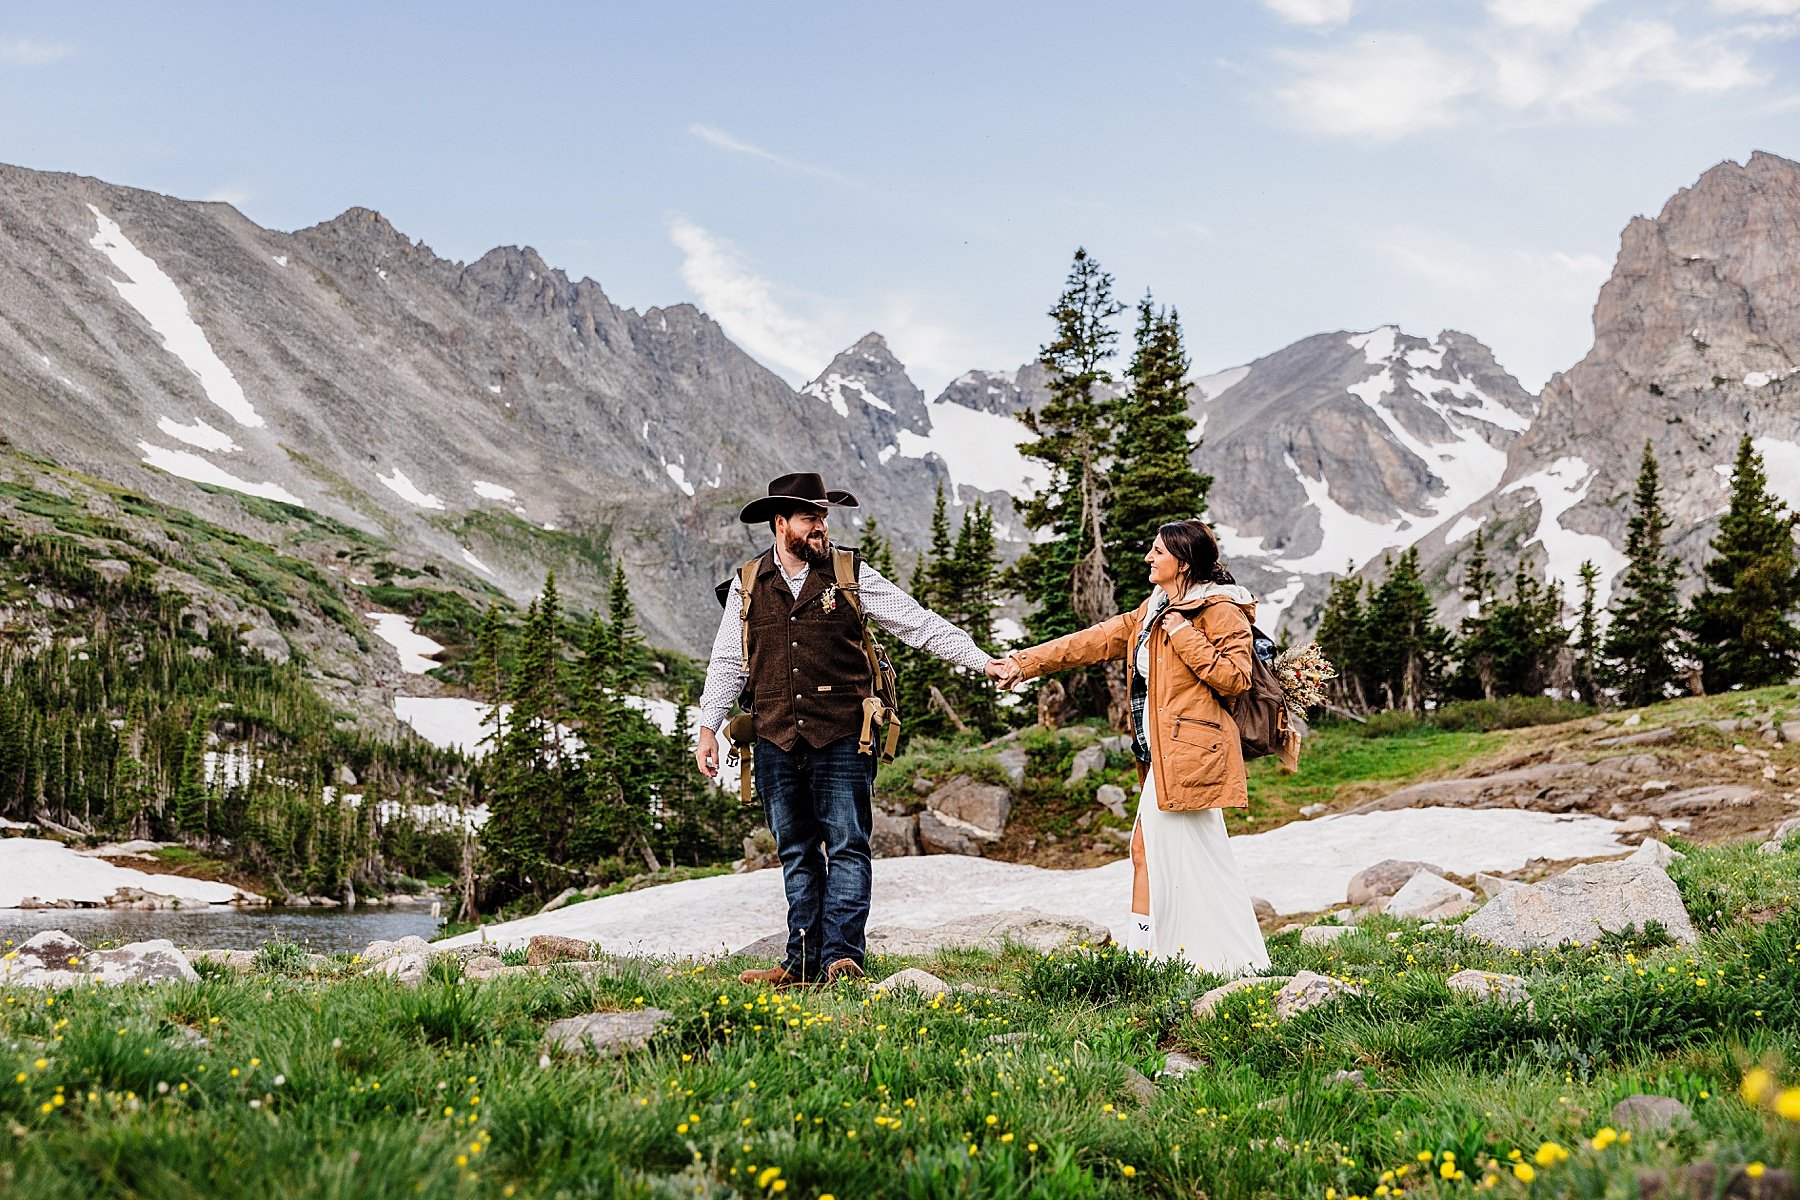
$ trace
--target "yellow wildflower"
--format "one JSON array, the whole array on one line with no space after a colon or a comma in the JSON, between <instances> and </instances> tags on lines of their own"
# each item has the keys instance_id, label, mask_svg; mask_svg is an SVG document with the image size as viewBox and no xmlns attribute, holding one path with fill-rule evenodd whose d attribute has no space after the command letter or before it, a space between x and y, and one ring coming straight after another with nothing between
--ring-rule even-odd
<instances>
[{"instance_id":1,"label":"yellow wildflower","mask_svg":"<svg viewBox=\"0 0 1800 1200\"><path fill-rule=\"evenodd\" d=\"M1788 1087L1777 1096L1774 1102L1774 1109L1777 1114L1789 1121L1800 1122L1800 1087Z\"/></svg>"},{"instance_id":2,"label":"yellow wildflower","mask_svg":"<svg viewBox=\"0 0 1800 1200\"><path fill-rule=\"evenodd\" d=\"M1740 1085L1740 1093L1746 1104L1757 1106L1761 1104L1774 1092L1775 1082L1771 1072L1761 1067L1756 1067L1745 1074Z\"/></svg>"},{"instance_id":3,"label":"yellow wildflower","mask_svg":"<svg viewBox=\"0 0 1800 1200\"><path fill-rule=\"evenodd\" d=\"M1512 1170L1513 1175L1522 1182L1529 1184L1535 1180L1536 1176L1535 1168L1531 1164L1523 1162L1513 1163Z\"/></svg>"}]
</instances>

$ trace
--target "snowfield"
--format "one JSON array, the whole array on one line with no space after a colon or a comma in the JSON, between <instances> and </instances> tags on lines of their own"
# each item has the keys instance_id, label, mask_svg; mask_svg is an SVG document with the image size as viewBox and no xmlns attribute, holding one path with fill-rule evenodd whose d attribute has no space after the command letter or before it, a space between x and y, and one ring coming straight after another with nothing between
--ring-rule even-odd
<instances>
[{"instance_id":1,"label":"snowfield","mask_svg":"<svg viewBox=\"0 0 1800 1200\"><path fill-rule=\"evenodd\" d=\"M1357 872L1386 858L1426 859L1455 874L1521 869L1530 858L1597 857L1625 852L1611 820L1504 809L1427 808L1326 817L1230 839L1233 852L1252 894L1268 900L1282 913L1318 911L1342 904L1348 880ZM488 941L504 946L521 945L533 934L550 933L597 941L607 950L680 958L728 954L786 926L781 871L773 869L680 882L575 904L548 914L502 923L441 943L453 947ZM1131 867L1126 859L1088 870L1060 871L971 857L945 855L875 860L871 926L925 927L962 917L1029 907L1103 922L1121 939L1128 916Z\"/></svg>"},{"instance_id":2,"label":"snowfield","mask_svg":"<svg viewBox=\"0 0 1800 1200\"><path fill-rule=\"evenodd\" d=\"M120 888L132 888L189 901L197 906L229 903L243 895L241 889L228 884L139 871L83 855L56 841L22 837L0 839L0 909L17 909L27 897L42 901L67 900L80 904L102 904Z\"/></svg>"}]
</instances>

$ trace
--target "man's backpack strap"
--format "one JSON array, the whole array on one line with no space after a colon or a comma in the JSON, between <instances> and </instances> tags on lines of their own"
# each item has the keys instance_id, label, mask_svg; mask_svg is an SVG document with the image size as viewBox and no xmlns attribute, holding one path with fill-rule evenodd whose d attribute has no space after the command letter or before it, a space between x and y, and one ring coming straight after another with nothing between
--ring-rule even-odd
<instances>
[{"instance_id":1,"label":"man's backpack strap","mask_svg":"<svg viewBox=\"0 0 1800 1200\"><path fill-rule=\"evenodd\" d=\"M740 596L741 643L742 664L745 670L749 669L750 659L749 618L755 582L761 557L748 560L739 569L738 577Z\"/></svg>"},{"instance_id":2,"label":"man's backpack strap","mask_svg":"<svg viewBox=\"0 0 1800 1200\"><path fill-rule=\"evenodd\" d=\"M860 754L878 754L881 762L891 762L896 755L902 729L901 718L895 705L883 697L884 690L892 697L895 691L891 678L891 667L886 667L881 651L874 637L861 599L858 555L852 550L834 547L832 552L835 587L849 601L861 624L864 650L871 674L871 695L863 700L863 720L859 744ZM875 726L885 726L885 735L877 748Z\"/></svg>"},{"instance_id":3,"label":"man's backpack strap","mask_svg":"<svg viewBox=\"0 0 1800 1200\"><path fill-rule=\"evenodd\" d=\"M736 715L724 726L728 747L726 764L739 766L740 784L740 802L746 806L754 802L751 758L747 751L754 744L754 716L746 711ZM743 563L737 574L740 597L741 650L743 669L748 672L750 663L749 616L761 556Z\"/></svg>"}]
</instances>

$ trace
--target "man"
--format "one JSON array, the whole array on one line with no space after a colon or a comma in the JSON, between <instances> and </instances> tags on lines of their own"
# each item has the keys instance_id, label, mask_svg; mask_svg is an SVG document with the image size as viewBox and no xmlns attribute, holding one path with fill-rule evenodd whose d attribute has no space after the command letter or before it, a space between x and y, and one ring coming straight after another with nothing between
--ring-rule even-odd
<instances>
[{"instance_id":1,"label":"man","mask_svg":"<svg viewBox=\"0 0 1800 1200\"><path fill-rule=\"evenodd\" d=\"M742 982L778 986L862 977L865 926L871 899L871 798L877 755L859 753L864 698L874 695L857 609L836 591L828 527L830 509L859 506L849 491L826 490L818 473L782 475L739 513L744 524L768 522L775 544L759 558L749 611L748 662L744 661L740 579L732 579L711 656L701 707L697 762L702 775L716 779L719 767L718 732L747 681L751 685L754 713L754 778L769 828L776 839L788 905L789 937L784 961L773 968L743 972ZM996 678L1005 666L980 649L970 636L907 596L858 557L857 586L867 618L905 643Z\"/></svg>"}]
</instances>

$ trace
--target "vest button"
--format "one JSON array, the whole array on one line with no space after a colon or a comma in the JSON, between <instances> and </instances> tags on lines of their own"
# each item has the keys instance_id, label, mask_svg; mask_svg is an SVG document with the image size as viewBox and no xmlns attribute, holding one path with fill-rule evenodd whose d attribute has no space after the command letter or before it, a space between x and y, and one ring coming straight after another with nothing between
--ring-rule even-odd
<instances>
[{"instance_id":1,"label":"vest button","mask_svg":"<svg viewBox=\"0 0 1800 1200\"><path fill-rule=\"evenodd\" d=\"M802 694L796 693L794 699L798 700L802 699Z\"/></svg>"}]
</instances>

